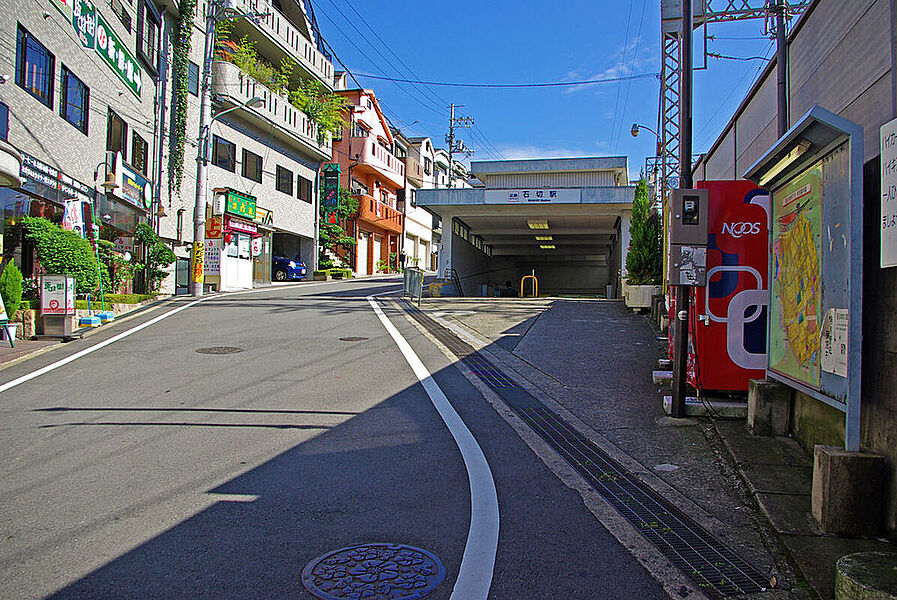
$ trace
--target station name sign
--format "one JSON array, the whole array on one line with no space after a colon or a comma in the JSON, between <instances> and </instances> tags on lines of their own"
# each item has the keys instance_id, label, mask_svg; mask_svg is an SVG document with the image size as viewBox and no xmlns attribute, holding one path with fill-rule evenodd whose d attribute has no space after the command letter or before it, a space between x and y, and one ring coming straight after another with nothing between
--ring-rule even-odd
<instances>
[{"instance_id":1,"label":"station name sign","mask_svg":"<svg viewBox=\"0 0 897 600\"><path fill-rule=\"evenodd\" d=\"M521 205L528 204L579 204L581 200L581 190L566 188L531 188L527 189L485 190L484 204L517 204Z\"/></svg>"}]
</instances>

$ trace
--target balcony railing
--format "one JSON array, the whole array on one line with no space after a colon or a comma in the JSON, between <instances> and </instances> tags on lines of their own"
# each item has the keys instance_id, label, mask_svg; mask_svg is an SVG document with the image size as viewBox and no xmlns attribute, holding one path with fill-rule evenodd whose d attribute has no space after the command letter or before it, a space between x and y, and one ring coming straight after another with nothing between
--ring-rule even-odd
<instances>
[{"instance_id":1,"label":"balcony railing","mask_svg":"<svg viewBox=\"0 0 897 600\"><path fill-rule=\"evenodd\" d=\"M378 227L400 234L403 230L403 217L402 213L386 204L379 202L373 197L365 195L358 195L359 205L358 220L368 222Z\"/></svg>"},{"instance_id":2,"label":"balcony railing","mask_svg":"<svg viewBox=\"0 0 897 600\"><path fill-rule=\"evenodd\" d=\"M240 105L255 97L264 98L264 104L259 107L243 107L246 114L258 120L264 120L267 125L273 124L282 137L293 143L299 142L303 148L313 151L319 158L326 159L332 155L332 143L328 134L319 142L318 126L301 111L296 108L284 97L273 92L242 71L234 64L223 61L216 61L213 66L213 94L219 99L235 105Z\"/></svg>"},{"instance_id":3,"label":"balcony railing","mask_svg":"<svg viewBox=\"0 0 897 600\"><path fill-rule=\"evenodd\" d=\"M326 84L328 88L332 88L334 71L332 63L316 49L315 45L304 35L282 14L275 8L269 0L228 0L236 8L248 11L255 11L265 16L257 20L240 20L250 24L268 37L278 46L306 70L315 75Z\"/></svg>"},{"instance_id":4,"label":"balcony railing","mask_svg":"<svg viewBox=\"0 0 897 600\"><path fill-rule=\"evenodd\" d=\"M378 144L374 137L353 137L352 142L353 150L363 144L359 159L359 166L366 166L371 167L397 187L404 187L405 166L402 161L393 155L390 151Z\"/></svg>"}]
</instances>

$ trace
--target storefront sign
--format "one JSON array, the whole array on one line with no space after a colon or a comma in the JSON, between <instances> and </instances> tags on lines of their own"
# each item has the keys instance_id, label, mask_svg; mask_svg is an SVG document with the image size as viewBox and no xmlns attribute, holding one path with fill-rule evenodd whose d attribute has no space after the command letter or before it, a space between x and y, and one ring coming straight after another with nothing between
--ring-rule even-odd
<instances>
[{"instance_id":1,"label":"storefront sign","mask_svg":"<svg viewBox=\"0 0 897 600\"><path fill-rule=\"evenodd\" d=\"M142 72L137 62L99 13L95 13L97 19L95 42L95 49L97 53L111 68L119 77L136 97L140 98L142 83Z\"/></svg>"},{"instance_id":2,"label":"storefront sign","mask_svg":"<svg viewBox=\"0 0 897 600\"><path fill-rule=\"evenodd\" d=\"M245 218L251 221L255 219L257 202L255 197L237 192L229 189L226 196L225 213Z\"/></svg>"},{"instance_id":3,"label":"storefront sign","mask_svg":"<svg viewBox=\"0 0 897 600\"><path fill-rule=\"evenodd\" d=\"M85 237L85 233L83 213L82 201L78 200L69 200L64 203L64 212L61 225L64 229L78 233L81 237Z\"/></svg>"},{"instance_id":4,"label":"storefront sign","mask_svg":"<svg viewBox=\"0 0 897 600\"><path fill-rule=\"evenodd\" d=\"M339 206L339 184L340 168L338 164L329 164L324 166L322 176L322 187L323 191L322 206L324 207L335 208Z\"/></svg>"},{"instance_id":5,"label":"storefront sign","mask_svg":"<svg viewBox=\"0 0 897 600\"><path fill-rule=\"evenodd\" d=\"M252 234L256 234L258 230L257 226L252 223L248 223L237 219L227 218L225 221L225 229L228 231L235 231Z\"/></svg>"},{"instance_id":6,"label":"storefront sign","mask_svg":"<svg viewBox=\"0 0 897 600\"><path fill-rule=\"evenodd\" d=\"M220 239L222 234L222 217L218 216L211 216L205 220L205 236L207 240L216 239Z\"/></svg>"},{"instance_id":7,"label":"storefront sign","mask_svg":"<svg viewBox=\"0 0 897 600\"><path fill-rule=\"evenodd\" d=\"M20 175L24 180L22 188L61 204L72 198L88 202L92 200L94 192L92 188L68 176L47 164L23 152Z\"/></svg>"},{"instance_id":8,"label":"storefront sign","mask_svg":"<svg viewBox=\"0 0 897 600\"><path fill-rule=\"evenodd\" d=\"M266 226L273 226L273 211L268 209L263 208L257 205L256 208L256 212L254 222Z\"/></svg>"},{"instance_id":9,"label":"storefront sign","mask_svg":"<svg viewBox=\"0 0 897 600\"><path fill-rule=\"evenodd\" d=\"M897 118L884 125L880 128L881 159L881 268L897 266Z\"/></svg>"},{"instance_id":10,"label":"storefront sign","mask_svg":"<svg viewBox=\"0 0 897 600\"><path fill-rule=\"evenodd\" d=\"M260 256L262 252L262 241L263 241L261 237L256 237L251 240L251 256L254 257Z\"/></svg>"},{"instance_id":11,"label":"storefront sign","mask_svg":"<svg viewBox=\"0 0 897 600\"><path fill-rule=\"evenodd\" d=\"M493 190L485 190L484 204L553 204L558 203L577 204L581 202L581 189L571 189L567 188L553 189L535 188L531 189Z\"/></svg>"},{"instance_id":12,"label":"storefront sign","mask_svg":"<svg viewBox=\"0 0 897 600\"><path fill-rule=\"evenodd\" d=\"M113 171L115 180L119 187L115 191L115 195L126 200L131 204L148 212L152 204L152 187L150 181L125 163L120 152L115 154L113 162Z\"/></svg>"},{"instance_id":13,"label":"storefront sign","mask_svg":"<svg viewBox=\"0 0 897 600\"><path fill-rule=\"evenodd\" d=\"M72 0L72 11L71 22L79 39L84 47L90 49L95 47L95 37L97 22L97 14L94 6L84 0Z\"/></svg>"},{"instance_id":14,"label":"storefront sign","mask_svg":"<svg viewBox=\"0 0 897 600\"><path fill-rule=\"evenodd\" d=\"M193 245L191 272L191 279L195 284L203 285L204 277L204 244L201 242L195 241Z\"/></svg>"},{"instance_id":15,"label":"storefront sign","mask_svg":"<svg viewBox=\"0 0 897 600\"><path fill-rule=\"evenodd\" d=\"M205 259L204 269L206 274L211 275L220 275L220 264L221 242L218 240L211 240L206 243L204 261Z\"/></svg>"},{"instance_id":16,"label":"storefront sign","mask_svg":"<svg viewBox=\"0 0 897 600\"><path fill-rule=\"evenodd\" d=\"M134 251L134 238L127 236L121 236L116 238L115 242L114 249L118 254L122 255L129 254L129 253L133 255Z\"/></svg>"},{"instance_id":17,"label":"storefront sign","mask_svg":"<svg viewBox=\"0 0 897 600\"><path fill-rule=\"evenodd\" d=\"M72 26L80 42L85 49L93 49L118 76L135 96L140 98L142 85L142 70L138 63L102 17L93 4L86 0L52 0L53 5L58 9Z\"/></svg>"},{"instance_id":18,"label":"storefront sign","mask_svg":"<svg viewBox=\"0 0 897 600\"><path fill-rule=\"evenodd\" d=\"M44 274L40 278L41 313L45 315L75 315L75 277L64 275L48 275Z\"/></svg>"}]
</instances>

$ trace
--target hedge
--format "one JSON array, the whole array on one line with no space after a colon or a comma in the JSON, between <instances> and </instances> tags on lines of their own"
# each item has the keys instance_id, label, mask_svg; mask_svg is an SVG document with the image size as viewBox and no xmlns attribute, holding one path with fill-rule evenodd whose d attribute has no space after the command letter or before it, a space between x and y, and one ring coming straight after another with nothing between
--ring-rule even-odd
<instances>
[{"instance_id":1,"label":"hedge","mask_svg":"<svg viewBox=\"0 0 897 600\"><path fill-rule=\"evenodd\" d=\"M105 301L107 306L113 303L130 304L137 304L157 297L157 294L105 294ZM21 310L40 310L40 300L23 300L20 306ZM91 308L95 310L102 310L102 303L99 298L94 299L92 296L91 301ZM76 300L76 309L81 310L88 310L88 305L87 300Z\"/></svg>"}]
</instances>

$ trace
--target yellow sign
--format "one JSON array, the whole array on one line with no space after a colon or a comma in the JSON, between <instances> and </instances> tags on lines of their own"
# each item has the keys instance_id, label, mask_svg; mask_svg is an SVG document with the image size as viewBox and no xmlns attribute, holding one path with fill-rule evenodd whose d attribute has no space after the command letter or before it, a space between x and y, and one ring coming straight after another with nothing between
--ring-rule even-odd
<instances>
[{"instance_id":1,"label":"yellow sign","mask_svg":"<svg viewBox=\"0 0 897 600\"><path fill-rule=\"evenodd\" d=\"M206 239L220 239L222 234L222 216L212 216L207 219L205 223L205 235Z\"/></svg>"},{"instance_id":2,"label":"yellow sign","mask_svg":"<svg viewBox=\"0 0 897 600\"><path fill-rule=\"evenodd\" d=\"M192 270L192 282L202 285L204 281L204 244L201 242L194 242L193 246L191 270Z\"/></svg>"}]
</instances>

